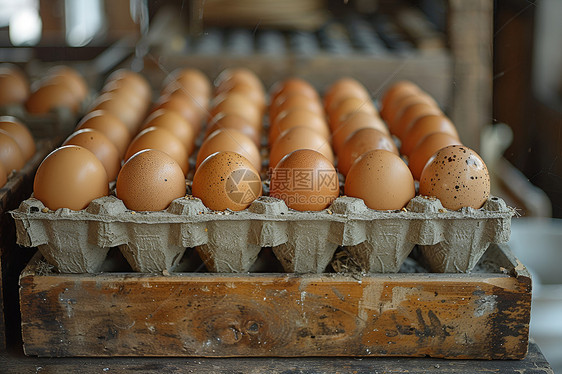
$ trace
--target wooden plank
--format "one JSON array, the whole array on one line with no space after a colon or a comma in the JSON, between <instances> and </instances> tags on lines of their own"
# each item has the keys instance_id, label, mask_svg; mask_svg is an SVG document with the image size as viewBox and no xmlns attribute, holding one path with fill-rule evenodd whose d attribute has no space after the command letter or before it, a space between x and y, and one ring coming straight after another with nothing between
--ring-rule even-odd
<instances>
[{"instance_id":1,"label":"wooden plank","mask_svg":"<svg viewBox=\"0 0 562 374\"><path fill-rule=\"evenodd\" d=\"M505 253L506 247L493 247L490 252L512 273L436 274L373 274L362 276L334 274L250 274L244 275L197 273L180 273L169 276L128 273L103 273L95 275L41 274L40 257L36 256L21 275L20 284L23 341L26 354L42 356L202 356L214 357L257 356L393 356L463 358L523 358L527 352L531 290L531 279L524 267Z\"/></svg>"},{"instance_id":2,"label":"wooden plank","mask_svg":"<svg viewBox=\"0 0 562 374\"><path fill-rule=\"evenodd\" d=\"M553 374L554 372L535 343L530 343L527 357L522 360L446 360L430 358L348 358L344 357L328 358L323 357L291 358L181 358L174 357L158 358L151 357L135 358L112 357L98 358L47 358L27 357L13 353L0 353L0 366L6 373L79 373L83 374L96 373L130 373L139 374L160 372L161 373L197 373L202 372L212 374L236 373L255 374L269 373L274 374L289 374L293 373L308 374L338 373L343 374L404 373L416 374L420 373L463 374L513 373L528 374Z\"/></svg>"},{"instance_id":3,"label":"wooden plank","mask_svg":"<svg viewBox=\"0 0 562 374\"><path fill-rule=\"evenodd\" d=\"M463 0L449 0L449 41L453 63L453 78L452 83L455 87L453 109L450 115L458 130L460 138L464 144L479 152L481 131L483 127L492 123L491 109L492 105L492 44L493 2L486 0L467 1Z\"/></svg>"}]
</instances>

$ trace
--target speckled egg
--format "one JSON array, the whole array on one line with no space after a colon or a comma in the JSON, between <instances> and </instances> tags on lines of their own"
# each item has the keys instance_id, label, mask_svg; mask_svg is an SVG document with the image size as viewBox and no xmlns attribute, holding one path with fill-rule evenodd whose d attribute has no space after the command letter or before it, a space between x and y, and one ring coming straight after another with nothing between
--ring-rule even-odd
<instances>
[{"instance_id":1,"label":"speckled egg","mask_svg":"<svg viewBox=\"0 0 562 374\"><path fill-rule=\"evenodd\" d=\"M237 153L245 157L253 166L258 172L261 168L261 157L259 149L251 139L243 133L234 129L220 129L209 135L201 145L197 155L196 164L197 169L207 157L216 152L223 151L229 151Z\"/></svg>"},{"instance_id":2,"label":"speckled egg","mask_svg":"<svg viewBox=\"0 0 562 374\"><path fill-rule=\"evenodd\" d=\"M452 145L444 148L435 153L422 171L419 190L420 195L433 196L439 199L444 207L451 210L457 210L463 207L471 207L479 210L490 195L490 179L486 165L478 154L468 147L461 145Z\"/></svg>"},{"instance_id":3,"label":"speckled egg","mask_svg":"<svg viewBox=\"0 0 562 374\"><path fill-rule=\"evenodd\" d=\"M122 167L117 178L116 189L116 194L118 198L122 200L128 209L138 211L158 211L166 209L172 201L185 195L186 191L186 185L184 175L182 170L175 160L162 151L151 149L147 149L134 154Z\"/></svg>"},{"instance_id":4,"label":"speckled egg","mask_svg":"<svg viewBox=\"0 0 562 374\"><path fill-rule=\"evenodd\" d=\"M350 169L346 177L345 186L345 194L349 196L363 199L367 207L377 210L395 210L402 209L415 195L415 189L414 180L406 164L394 153L384 150L373 150L364 154L356 160Z\"/></svg>"},{"instance_id":5,"label":"speckled egg","mask_svg":"<svg viewBox=\"0 0 562 374\"><path fill-rule=\"evenodd\" d=\"M249 160L235 152L221 151L213 154L206 158L195 172L192 185L192 195L202 200L203 204L210 209L220 211L228 209L235 211L245 210L252 202L262 194L261 180L258 172Z\"/></svg>"}]
</instances>

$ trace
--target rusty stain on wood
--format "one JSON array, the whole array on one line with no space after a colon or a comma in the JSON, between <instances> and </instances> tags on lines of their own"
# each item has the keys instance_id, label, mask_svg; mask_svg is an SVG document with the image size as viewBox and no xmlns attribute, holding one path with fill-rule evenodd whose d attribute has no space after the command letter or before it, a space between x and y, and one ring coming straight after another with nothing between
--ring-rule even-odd
<instances>
[{"instance_id":1,"label":"rusty stain on wood","mask_svg":"<svg viewBox=\"0 0 562 374\"><path fill-rule=\"evenodd\" d=\"M527 349L530 302L530 278L525 269L518 269L514 276L501 273L448 274L374 274L357 277L335 274L306 275L290 274L248 274L240 275L195 273L165 275L105 273L94 275L37 274L33 260L20 277L23 340L26 354L44 356L198 356L220 357L241 356L426 356L452 358L524 358ZM500 254L505 248L496 247ZM517 264L512 260L512 271Z\"/></svg>"}]
</instances>

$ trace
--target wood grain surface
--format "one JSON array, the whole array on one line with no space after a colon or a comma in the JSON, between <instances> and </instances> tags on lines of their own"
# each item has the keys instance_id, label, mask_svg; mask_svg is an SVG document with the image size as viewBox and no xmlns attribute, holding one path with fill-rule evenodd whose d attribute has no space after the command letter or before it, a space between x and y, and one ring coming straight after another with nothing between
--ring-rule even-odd
<instances>
[{"instance_id":1,"label":"wood grain surface","mask_svg":"<svg viewBox=\"0 0 562 374\"><path fill-rule=\"evenodd\" d=\"M104 273L91 275L39 274L40 256L35 257L20 277L23 342L26 354L44 356L195 356L221 357L244 356L393 356L500 359L524 357L527 351L531 290L531 280L525 268L509 255L507 247L494 247L489 255L504 260L505 273L443 274L418 273L374 274L360 276L336 274L243 274L177 273L168 276L130 273Z\"/></svg>"}]
</instances>

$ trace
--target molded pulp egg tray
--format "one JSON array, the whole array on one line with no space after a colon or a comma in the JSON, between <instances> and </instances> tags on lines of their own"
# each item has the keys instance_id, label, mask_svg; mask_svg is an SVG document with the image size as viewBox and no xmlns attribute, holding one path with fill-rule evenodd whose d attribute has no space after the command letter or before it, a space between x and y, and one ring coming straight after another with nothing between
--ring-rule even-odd
<instances>
[{"instance_id":1,"label":"molded pulp egg tray","mask_svg":"<svg viewBox=\"0 0 562 374\"><path fill-rule=\"evenodd\" d=\"M449 211L443 208L439 200L420 196L411 200L404 210L396 211L377 211L367 208L360 198L338 197L327 210L316 212L299 212L288 209L283 201L265 196L254 201L246 210L238 212L208 210L199 199L188 196L174 200L164 212L136 212L127 209L121 200L113 196L96 199L83 211L74 211L64 208L51 212L38 200L32 197L22 202L18 209L11 212L16 224L18 245L38 248L48 262L63 273L98 273L111 247L118 247L135 272L171 272L179 262L187 248L194 247L210 272L248 272L263 247L271 247L286 272L305 273L323 273L331 262L338 247L342 245L363 272L395 273L417 244L425 264L432 272L470 272L491 243L504 243L509 240L511 218L514 212L499 198L491 196L481 209L463 208L458 211Z\"/></svg>"}]
</instances>

